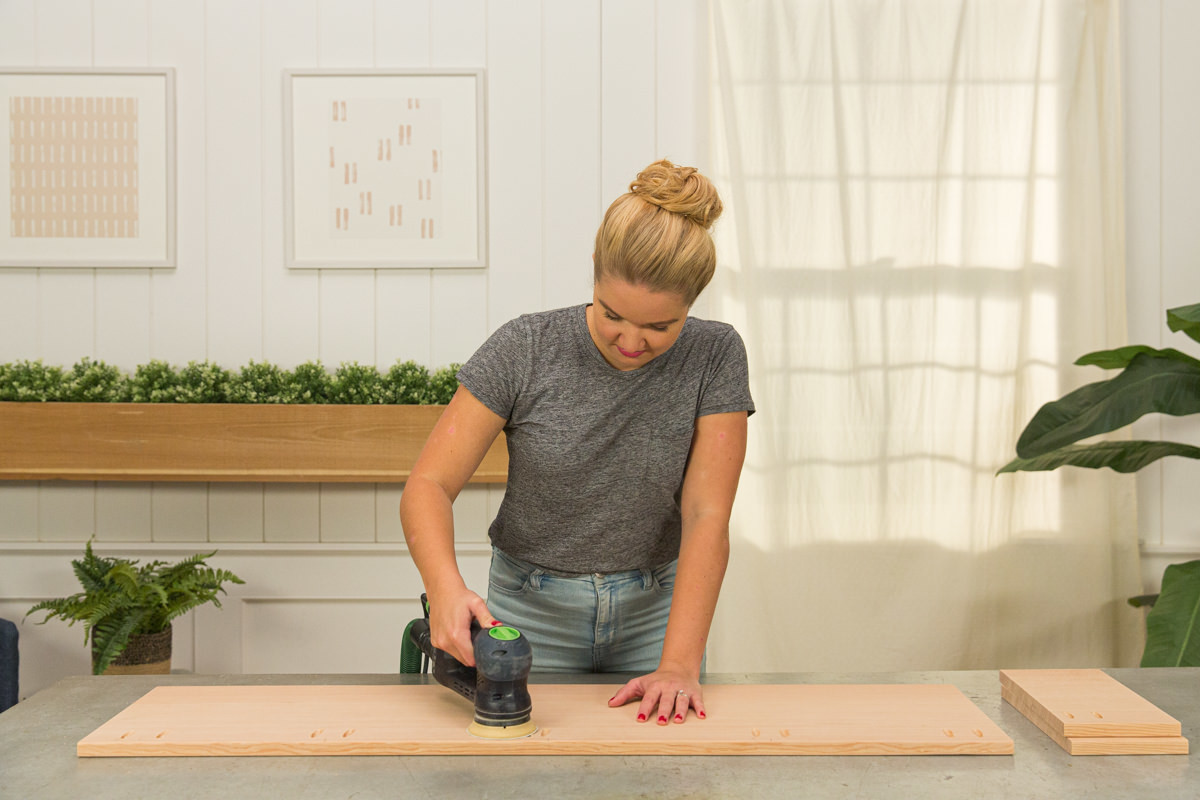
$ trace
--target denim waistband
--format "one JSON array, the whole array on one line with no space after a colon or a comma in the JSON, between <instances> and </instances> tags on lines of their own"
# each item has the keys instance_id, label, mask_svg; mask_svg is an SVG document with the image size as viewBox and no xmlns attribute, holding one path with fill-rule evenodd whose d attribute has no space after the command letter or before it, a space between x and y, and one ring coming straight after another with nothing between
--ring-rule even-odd
<instances>
[{"instance_id":1,"label":"denim waistband","mask_svg":"<svg viewBox=\"0 0 1200 800\"><path fill-rule=\"evenodd\" d=\"M674 561L670 561L652 568L624 570L611 572L574 572L557 570L528 562L516 557L493 546L493 552L502 558L507 560L519 568L532 574L537 573L567 579L591 580L596 577L601 577L611 579L620 579L626 577L640 576L646 579L658 570L670 565Z\"/></svg>"}]
</instances>

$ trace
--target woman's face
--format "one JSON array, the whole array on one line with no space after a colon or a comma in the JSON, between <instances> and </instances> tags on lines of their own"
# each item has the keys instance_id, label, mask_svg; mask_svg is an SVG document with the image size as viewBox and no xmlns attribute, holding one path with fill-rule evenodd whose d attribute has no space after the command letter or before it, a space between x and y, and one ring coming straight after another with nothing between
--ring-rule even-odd
<instances>
[{"instance_id":1,"label":"woman's face","mask_svg":"<svg viewBox=\"0 0 1200 800\"><path fill-rule=\"evenodd\" d=\"M587 320L594 343L609 364L622 371L638 369L665 352L675 343L686 319L689 307L682 296L673 292L660 292L604 275L594 286L593 304L587 310Z\"/></svg>"}]
</instances>

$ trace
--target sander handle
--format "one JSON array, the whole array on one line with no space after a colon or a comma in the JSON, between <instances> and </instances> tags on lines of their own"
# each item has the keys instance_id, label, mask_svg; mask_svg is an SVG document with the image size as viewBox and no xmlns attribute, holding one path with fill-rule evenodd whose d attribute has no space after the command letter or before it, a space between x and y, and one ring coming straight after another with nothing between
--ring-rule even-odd
<instances>
[{"instance_id":1,"label":"sander handle","mask_svg":"<svg viewBox=\"0 0 1200 800\"><path fill-rule=\"evenodd\" d=\"M425 620L415 620L410 629L410 637L432 665L433 676L439 683L474 702L476 694L477 673L475 668L464 665L447 652L432 645L429 621ZM481 628L477 622L472 622L472 639Z\"/></svg>"}]
</instances>

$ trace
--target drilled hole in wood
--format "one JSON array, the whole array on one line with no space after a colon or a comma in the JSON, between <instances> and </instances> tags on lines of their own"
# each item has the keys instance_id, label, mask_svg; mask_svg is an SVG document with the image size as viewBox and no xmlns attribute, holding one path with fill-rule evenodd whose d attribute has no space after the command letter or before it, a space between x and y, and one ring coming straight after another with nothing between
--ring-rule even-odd
<instances>
[{"instance_id":1,"label":"drilled hole in wood","mask_svg":"<svg viewBox=\"0 0 1200 800\"><path fill-rule=\"evenodd\" d=\"M751 734L755 737L759 737L761 733L759 729L752 729Z\"/></svg>"},{"instance_id":2,"label":"drilled hole in wood","mask_svg":"<svg viewBox=\"0 0 1200 800\"><path fill-rule=\"evenodd\" d=\"M343 739L344 738L348 737L354 733L354 729L349 729L342 734Z\"/></svg>"},{"instance_id":3,"label":"drilled hole in wood","mask_svg":"<svg viewBox=\"0 0 1200 800\"><path fill-rule=\"evenodd\" d=\"M155 738L157 739L161 739L165 735L166 731L161 731L163 732L158 733Z\"/></svg>"},{"instance_id":4,"label":"drilled hole in wood","mask_svg":"<svg viewBox=\"0 0 1200 800\"><path fill-rule=\"evenodd\" d=\"M983 732L979 729L973 729L973 732L977 737L982 738L983 736Z\"/></svg>"},{"instance_id":5,"label":"drilled hole in wood","mask_svg":"<svg viewBox=\"0 0 1200 800\"><path fill-rule=\"evenodd\" d=\"M952 730L948 729L944 729L943 732L946 737L952 738L954 737L954 733Z\"/></svg>"},{"instance_id":6,"label":"drilled hole in wood","mask_svg":"<svg viewBox=\"0 0 1200 800\"><path fill-rule=\"evenodd\" d=\"M119 738L123 740L129 736L133 733L132 731L128 731L124 733L119 737Z\"/></svg>"},{"instance_id":7,"label":"drilled hole in wood","mask_svg":"<svg viewBox=\"0 0 1200 800\"><path fill-rule=\"evenodd\" d=\"M324 731L322 730L324 729L319 729L310 734L310 738L315 738Z\"/></svg>"},{"instance_id":8,"label":"drilled hole in wood","mask_svg":"<svg viewBox=\"0 0 1200 800\"><path fill-rule=\"evenodd\" d=\"M1070 719L1074 719L1075 717L1074 715L1066 711L1065 716Z\"/></svg>"},{"instance_id":9,"label":"drilled hole in wood","mask_svg":"<svg viewBox=\"0 0 1200 800\"><path fill-rule=\"evenodd\" d=\"M784 737L786 737L790 736L790 731L787 729L781 729L780 731L780 735Z\"/></svg>"},{"instance_id":10,"label":"drilled hole in wood","mask_svg":"<svg viewBox=\"0 0 1200 800\"><path fill-rule=\"evenodd\" d=\"M1098 712L1093 712L1094 716L1098 719L1103 719L1103 715Z\"/></svg>"}]
</instances>

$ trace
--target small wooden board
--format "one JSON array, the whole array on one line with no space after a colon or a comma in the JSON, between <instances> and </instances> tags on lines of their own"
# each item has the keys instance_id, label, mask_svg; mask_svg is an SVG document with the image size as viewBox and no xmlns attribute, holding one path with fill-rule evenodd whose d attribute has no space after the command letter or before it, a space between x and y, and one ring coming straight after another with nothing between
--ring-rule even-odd
<instances>
[{"instance_id":1,"label":"small wooden board","mask_svg":"<svg viewBox=\"0 0 1200 800\"><path fill-rule=\"evenodd\" d=\"M77 743L78 756L187 756L464 754L488 755L689 754L871 755L1012 754L1014 742L955 687L947 685L709 685L704 688L708 719L664 726L635 722L636 703L613 709L606 707L613 685L538 684L530 687L537 732L523 739L480 739L466 732L473 713L471 703L438 685L342 686L164 686L155 688Z\"/></svg>"},{"instance_id":2,"label":"small wooden board","mask_svg":"<svg viewBox=\"0 0 1200 800\"><path fill-rule=\"evenodd\" d=\"M1001 670L1000 675L1002 698L1019 711L1071 755L1163 754L1188 754L1188 740L1181 736L1181 723L1097 668L1077 670Z\"/></svg>"}]
</instances>

